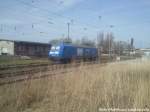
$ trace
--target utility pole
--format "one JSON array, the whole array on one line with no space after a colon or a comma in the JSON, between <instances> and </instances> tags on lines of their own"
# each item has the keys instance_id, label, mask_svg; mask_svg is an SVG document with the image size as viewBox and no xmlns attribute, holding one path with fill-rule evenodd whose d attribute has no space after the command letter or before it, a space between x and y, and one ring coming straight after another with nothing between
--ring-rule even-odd
<instances>
[{"instance_id":1,"label":"utility pole","mask_svg":"<svg viewBox=\"0 0 150 112\"><path fill-rule=\"evenodd\" d=\"M0 32L3 32L3 25L1 24Z\"/></svg>"},{"instance_id":2,"label":"utility pole","mask_svg":"<svg viewBox=\"0 0 150 112\"><path fill-rule=\"evenodd\" d=\"M113 38L112 35L112 30L110 30L114 28L114 25L113 25L108 26L110 27L109 40L109 56L111 61L112 51L112 44L113 44L111 39Z\"/></svg>"},{"instance_id":3,"label":"utility pole","mask_svg":"<svg viewBox=\"0 0 150 112\"><path fill-rule=\"evenodd\" d=\"M98 60L100 64L101 60L101 56L102 50L102 46L100 46L100 39L101 37L100 36L104 36L99 33L97 35L97 42L98 54ZM99 21L101 22L102 16L98 16ZM103 38L104 37L102 37L102 38Z\"/></svg>"},{"instance_id":4,"label":"utility pole","mask_svg":"<svg viewBox=\"0 0 150 112\"><path fill-rule=\"evenodd\" d=\"M121 54L121 47L120 49L121 45L121 41L119 41L119 58Z\"/></svg>"},{"instance_id":5,"label":"utility pole","mask_svg":"<svg viewBox=\"0 0 150 112\"><path fill-rule=\"evenodd\" d=\"M133 43L134 45L134 38L131 38L131 51L133 52L134 47Z\"/></svg>"},{"instance_id":6,"label":"utility pole","mask_svg":"<svg viewBox=\"0 0 150 112\"><path fill-rule=\"evenodd\" d=\"M70 38L70 23L69 22L67 23L68 27L68 42Z\"/></svg>"},{"instance_id":7,"label":"utility pole","mask_svg":"<svg viewBox=\"0 0 150 112\"><path fill-rule=\"evenodd\" d=\"M110 34L108 34L109 38L109 57L111 61L111 46L110 43L111 45L110 39L110 37L111 39Z\"/></svg>"},{"instance_id":8,"label":"utility pole","mask_svg":"<svg viewBox=\"0 0 150 112\"><path fill-rule=\"evenodd\" d=\"M97 43L98 55L98 60L99 64L101 60L101 50L102 52L100 45L100 36L101 36L98 32L97 34L97 41L96 45Z\"/></svg>"}]
</instances>

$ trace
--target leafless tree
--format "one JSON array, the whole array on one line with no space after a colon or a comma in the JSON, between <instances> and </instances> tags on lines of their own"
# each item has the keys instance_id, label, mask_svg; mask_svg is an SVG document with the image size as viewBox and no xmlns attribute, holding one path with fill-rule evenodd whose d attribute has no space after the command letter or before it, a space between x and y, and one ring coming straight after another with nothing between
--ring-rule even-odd
<instances>
[{"instance_id":1,"label":"leafless tree","mask_svg":"<svg viewBox=\"0 0 150 112\"><path fill-rule=\"evenodd\" d=\"M102 53L108 54L113 51L113 49L114 37L112 33L107 33L105 36L104 33L100 33L97 38L97 43L98 49L99 47L102 51Z\"/></svg>"},{"instance_id":2,"label":"leafless tree","mask_svg":"<svg viewBox=\"0 0 150 112\"><path fill-rule=\"evenodd\" d=\"M83 37L81 40L81 45L92 47L95 47L95 41L93 40L88 39L87 37Z\"/></svg>"},{"instance_id":3,"label":"leafless tree","mask_svg":"<svg viewBox=\"0 0 150 112\"><path fill-rule=\"evenodd\" d=\"M104 40L105 36L104 38L104 33L102 32L98 34L97 39L97 48L101 50L102 52L103 50L104 44Z\"/></svg>"}]
</instances>

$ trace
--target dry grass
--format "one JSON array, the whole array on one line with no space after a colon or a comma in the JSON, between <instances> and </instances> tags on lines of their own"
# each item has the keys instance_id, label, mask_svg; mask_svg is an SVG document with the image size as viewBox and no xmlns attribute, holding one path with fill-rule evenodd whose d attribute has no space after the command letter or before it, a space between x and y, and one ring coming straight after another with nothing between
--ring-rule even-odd
<instances>
[{"instance_id":1,"label":"dry grass","mask_svg":"<svg viewBox=\"0 0 150 112\"><path fill-rule=\"evenodd\" d=\"M53 77L45 79L41 79L27 82L10 85L0 87L0 108L2 112L14 112L18 111L31 112L98 112L98 108L110 108L108 107L115 108L135 108L133 107L141 108L150 107L150 62L145 62L135 61L133 62L127 62L113 63L103 67L98 66L94 65L87 69L87 68L81 66L80 68L74 70L74 72L63 75Z\"/></svg>"}]
</instances>

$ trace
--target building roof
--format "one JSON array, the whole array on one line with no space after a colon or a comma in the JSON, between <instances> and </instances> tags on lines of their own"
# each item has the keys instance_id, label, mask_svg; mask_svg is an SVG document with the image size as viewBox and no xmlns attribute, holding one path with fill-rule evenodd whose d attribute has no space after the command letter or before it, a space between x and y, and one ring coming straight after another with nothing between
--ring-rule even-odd
<instances>
[{"instance_id":1,"label":"building roof","mask_svg":"<svg viewBox=\"0 0 150 112\"><path fill-rule=\"evenodd\" d=\"M61 43L58 45L71 46L84 48L95 48L97 47L91 46L82 45L78 45L71 43Z\"/></svg>"},{"instance_id":2,"label":"building roof","mask_svg":"<svg viewBox=\"0 0 150 112\"><path fill-rule=\"evenodd\" d=\"M150 52L150 48L147 48L143 49L139 49L142 51L146 51Z\"/></svg>"},{"instance_id":3,"label":"building roof","mask_svg":"<svg viewBox=\"0 0 150 112\"><path fill-rule=\"evenodd\" d=\"M19 43L23 43L36 44L49 45L49 43L36 42L26 41L13 40L1 39L0 40L1 41L6 41Z\"/></svg>"}]
</instances>

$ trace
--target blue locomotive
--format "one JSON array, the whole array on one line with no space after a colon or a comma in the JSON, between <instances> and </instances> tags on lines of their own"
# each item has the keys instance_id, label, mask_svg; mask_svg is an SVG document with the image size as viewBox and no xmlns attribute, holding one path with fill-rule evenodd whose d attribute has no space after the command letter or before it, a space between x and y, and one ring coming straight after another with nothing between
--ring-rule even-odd
<instances>
[{"instance_id":1,"label":"blue locomotive","mask_svg":"<svg viewBox=\"0 0 150 112\"><path fill-rule=\"evenodd\" d=\"M79 46L71 44L63 43L60 44L55 46L52 46L50 51L49 52L49 59L54 61L63 62L61 63L66 63L76 60L74 61L79 60L84 60L82 61L91 60L96 60L98 56L98 52L97 48L91 47Z\"/></svg>"}]
</instances>

